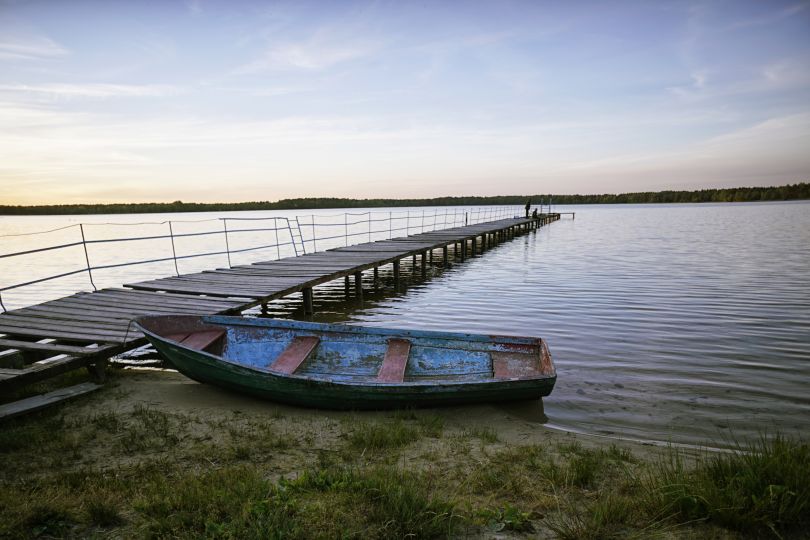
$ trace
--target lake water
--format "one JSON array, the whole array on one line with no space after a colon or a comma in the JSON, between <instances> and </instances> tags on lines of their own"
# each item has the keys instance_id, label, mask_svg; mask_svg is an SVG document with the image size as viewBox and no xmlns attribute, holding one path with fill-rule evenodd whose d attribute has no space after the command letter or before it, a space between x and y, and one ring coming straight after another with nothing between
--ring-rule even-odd
<instances>
[{"instance_id":1,"label":"lake water","mask_svg":"<svg viewBox=\"0 0 810 540\"><path fill-rule=\"evenodd\" d=\"M800 435L810 432L810 202L698 205L594 205L554 209L578 213L529 234L498 245L483 254L446 268L432 266L427 281L405 268L408 285L400 292L393 291L389 273L383 269L376 292L369 275L363 305L344 297L342 281L316 289L316 321L343 321L365 325L541 336L548 340L558 372L557 387L543 403L549 426L573 431L653 441L722 445L730 439L750 439L777 431ZM86 215L68 218L0 218L0 234L53 227L70 220L88 221ZM273 315L303 318L298 297L272 304ZM13 300L19 304L40 299L43 293L21 290ZM120 220L161 221L152 217L114 216ZM4 282L24 269L7 267ZM170 216L179 220L194 219L194 214ZM49 285L48 295L59 293L59 286Z\"/></svg>"}]
</instances>

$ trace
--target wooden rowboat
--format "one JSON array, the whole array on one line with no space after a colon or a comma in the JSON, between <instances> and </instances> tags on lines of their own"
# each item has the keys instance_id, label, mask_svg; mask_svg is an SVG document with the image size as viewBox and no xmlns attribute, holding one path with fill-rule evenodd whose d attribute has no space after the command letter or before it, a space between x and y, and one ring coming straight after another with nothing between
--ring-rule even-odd
<instances>
[{"instance_id":1,"label":"wooden rowboat","mask_svg":"<svg viewBox=\"0 0 810 540\"><path fill-rule=\"evenodd\" d=\"M540 338L517 337L371 328L280 320L217 316L161 316L140 318L135 322L155 347L178 371L195 380L286 403L323 408L362 409L536 399L548 395L554 387L556 374L546 343Z\"/></svg>"}]
</instances>

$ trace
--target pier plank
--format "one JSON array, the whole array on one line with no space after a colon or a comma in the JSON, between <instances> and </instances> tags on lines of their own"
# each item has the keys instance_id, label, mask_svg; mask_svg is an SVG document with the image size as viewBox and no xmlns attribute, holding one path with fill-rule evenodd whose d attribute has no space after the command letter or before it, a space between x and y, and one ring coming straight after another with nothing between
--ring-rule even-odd
<instances>
[{"instance_id":1,"label":"pier plank","mask_svg":"<svg viewBox=\"0 0 810 540\"><path fill-rule=\"evenodd\" d=\"M6 347L20 350L42 352L58 354L65 354L91 356L97 355L110 347L97 347L93 348L47 343L30 342L6 339L0 338L0 347Z\"/></svg>"},{"instance_id":2,"label":"pier plank","mask_svg":"<svg viewBox=\"0 0 810 540\"><path fill-rule=\"evenodd\" d=\"M116 291L104 290L97 293L100 297L111 298L115 299L120 298L145 300L153 305L157 301L160 305L173 306L190 306L222 311L239 307L241 302L228 301L222 302L212 302L210 298L206 298L192 295L175 295L168 293L159 293L126 289L127 290Z\"/></svg>"},{"instance_id":3,"label":"pier plank","mask_svg":"<svg viewBox=\"0 0 810 540\"><path fill-rule=\"evenodd\" d=\"M64 322L50 319L20 321L9 317L0 317L0 332L11 333L15 329L26 328L46 330L52 329L62 331L80 333L85 333L89 332L88 327L83 328L74 326ZM124 328L116 329L94 327L90 327L94 336L123 336L126 332Z\"/></svg>"}]
</instances>

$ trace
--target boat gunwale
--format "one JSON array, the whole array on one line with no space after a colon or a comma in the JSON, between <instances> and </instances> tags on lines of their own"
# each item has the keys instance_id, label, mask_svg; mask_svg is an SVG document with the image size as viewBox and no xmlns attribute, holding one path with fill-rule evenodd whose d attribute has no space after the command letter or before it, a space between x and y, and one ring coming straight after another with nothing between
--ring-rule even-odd
<instances>
[{"instance_id":1,"label":"boat gunwale","mask_svg":"<svg viewBox=\"0 0 810 540\"><path fill-rule=\"evenodd\" d=\"M208 315L199 317L200 322L228 326L269 327L311 330L317 332L327 331L354 334L395 335L405 335L417 338L428 338L457 339L478 342L500 342L519 345L534 345L546 341L539 337L516 336L492 334L476 334L430 330L416 330L399 328L379 327L364 327L341 324L308 322L266 318L253 318L218 315Z\"/></svg>"}]
</instances>

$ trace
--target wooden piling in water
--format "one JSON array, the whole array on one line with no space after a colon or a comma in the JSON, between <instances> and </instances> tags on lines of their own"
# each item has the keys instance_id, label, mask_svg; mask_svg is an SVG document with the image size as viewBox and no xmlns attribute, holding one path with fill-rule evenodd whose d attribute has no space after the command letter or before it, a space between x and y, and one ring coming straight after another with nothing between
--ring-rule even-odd
<instances>
[{"instance_id":1,"label":"wooden piling in water","mask_svg":"<svg viewBox=\"0 0 810 540\"><path fill-rule=\"evenodd\" d=\"M359 271L354 273L355 289L356 298L361 301L363 300L362 277L362 272Z\"/></svg>"},{"instance_id":2,"label":"wooden piling in water","mask_svg":"<svg viewBox=\"0 0 810 540\"><path fill-rule=\"evenodd\" d=\"M306 315L310 315L314 314L313 290L311 287L303 288L303 299L304 311Z\"/></svg>"},{"instance_id":3,"label":"wooden piling in water","mask_svg":"<svg viewBox=\"0 0 810 540\"><path fill-rule=\"evenodd\" d=\"M399 291L400 285L400 260L398 259L393 262L393 268L394 282L395 290Z\"/></svg>"}]
</instances>

